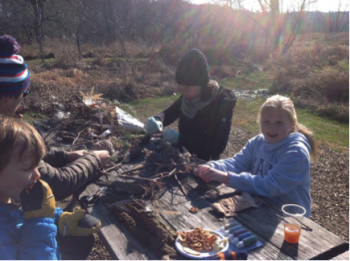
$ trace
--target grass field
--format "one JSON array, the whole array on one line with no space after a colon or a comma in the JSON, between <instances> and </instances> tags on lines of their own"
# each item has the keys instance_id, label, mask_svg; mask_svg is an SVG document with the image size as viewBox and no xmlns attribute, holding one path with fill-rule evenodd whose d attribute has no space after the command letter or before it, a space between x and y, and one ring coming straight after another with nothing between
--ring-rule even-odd
<instances>
[{"instance_id":1,"label":"grass field","mask_svg":"<svg viewBox=\"0 0 350 261\"><path fill-rule=\"evenodd\" d=\"M273 78L273 74L271 72L267 71L260 71L256 70L248 74L244 74L243 76L237 76L233 78L229 78L225 79L220 83L227 88L232 89L244 90L269 89L272 85Z\"/></svg>"},{"instance_id":2,"label":"grass field","mask_svg":"<svg viewBox=\"0 0 350 261\"><path fill-rule=\"evenodd\" d=\"M318 143L327 145L330 148L340 152L348 152L349 148L349 124L341 123L320 117L309 112L303 109L297 108L298 121L313 130ZM259 127L257 123L257 117L260 107L266 99L262 98L253 98L251 99L239 99L234 110L233 121L234 126L254 135L259 133ZM178 95L174 96L169 96L153 98L149 98L134 102L130 104L136 112L136 116L143 119L159 113L166 108L180 96ZM265 72L259 72L255 75L251 75L249 80L245 78L226 79L222 83L225 87L232 88L242 83L252 82L253 78L256 82L262 82L259 80L264 79L263 84L251 84L256 89L263 88L263 86L271 84L269 81L269 74Z\"/></svg>"}]
</instances>

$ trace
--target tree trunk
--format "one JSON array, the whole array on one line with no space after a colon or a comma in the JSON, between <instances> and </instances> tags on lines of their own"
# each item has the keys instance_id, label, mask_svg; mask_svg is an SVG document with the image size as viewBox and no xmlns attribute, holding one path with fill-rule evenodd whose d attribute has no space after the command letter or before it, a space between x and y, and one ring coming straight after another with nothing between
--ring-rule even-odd
<instances>
[{"instance_id":1,"label":"tree trunk","mask_svg":"<svg viewBox=\"0 0 350 261\"><path fill-rule=\"evenodd\" d=\"M81 60L82 56L80 42L80 25L77 29L76 34L76 41L77 49L79 57L79 60Z\"/></svg>"},{"instance_id":2,"label":"tree trunk","mask_svg":"<svg viewBox=\"0 0 350 261\"><path fill-rule=\"evenodd\" d=\"M44 54L43 39L43 26L42 28L43 8L44 6L43 1L35 0L30 0L30 1L32 4L34 12L36 26L35 27L36 39L39 45L40 52L42 61L44 64L45 60Z\"/></svg>"},{"instance_id":3,"label":"tree trunk","mask_svg":"<svg viewBox=\"0 0 350 261\"><path fill-rule=\"evenodd\" d=\"M276 50L278 47L280 39L281 33L280 13L280 11L279 0L272 0L270 1L271 7L271 20L272 24L271 29L272 45L272 51Z\"/></svg>"}]
</instances>

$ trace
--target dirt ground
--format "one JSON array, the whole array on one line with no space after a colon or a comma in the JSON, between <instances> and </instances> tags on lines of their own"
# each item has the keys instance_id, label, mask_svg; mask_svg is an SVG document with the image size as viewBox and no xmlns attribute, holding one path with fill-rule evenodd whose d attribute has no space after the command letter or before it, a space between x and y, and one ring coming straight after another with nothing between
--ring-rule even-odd
<instances>
[{"instance_id":1,"label":"dirt ground","mask_svg":"<svg viewBox=\"0 0 350 261\"><path fill-rule=\"evenodd\" d=\"M311 196L313 201L312 208L311 219L323 227L337 235L346 241L349 241L349 153L344 153L336 152L324 146L320 146L320 158L318 162L312 165L311 172ZM228 144L221 158L226 158L232 156L241 150L248 140L254 136L241 129L237 129L233 125L230 135ZM95 246L92 251L88 259L97 260L107 260L111 258L100 239L96 236ZM176 128L176 122L171 127Z\"/></svg>"}]
</instances>

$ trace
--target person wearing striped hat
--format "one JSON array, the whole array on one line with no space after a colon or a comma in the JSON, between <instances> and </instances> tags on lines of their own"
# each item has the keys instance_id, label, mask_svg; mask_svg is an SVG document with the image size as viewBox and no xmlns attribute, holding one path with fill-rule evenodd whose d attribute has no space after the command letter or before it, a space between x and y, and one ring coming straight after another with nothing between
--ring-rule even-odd
<instances>
[{"instance_id":1,"label":"person wearing striped hat","mask_svg":"<svg viewBox=\"0 0 350 261\"><path fill-rule=\"evenodd\" d=\"M39 163L38 168L40 175L40 179L46 182L51 188L56 200L62 200L76 193L80 194L81 190L92 180L100 176L98 169L105 167L111 159L107 150L85 151L84 150L67 152L60 150L50 150ZM20 47L16 40L12 36L4 35L0 37L0 114L5 114L14 116L25 96L29 94L30 80L30 73L22 57L18 55ZM61 250L62 256L66 259L85 259L93 246L93 236L76 238L75 236L67 237L58 236L57 240L59 247L63 246ZM71 258L70 248L67 252L67 244L75 249L79 258ZM0 251L0 260L4 253ZM23 115L17 115L20 119Z\"/></svg>"},{"instance_id":2,"label":"person wearing striped hat","mask_svg":"<svg viewBox=\"0 0 350 261\"><path fill-rule=\"evenodd\" d=\"M54 150L47 153L39 165L39 170L42 180L46 181L50 186L57 200L61 200L70 196L74 193L78 191L92 179L98 176L98 169L105 166L109 161L109 153L105 150L94 151L90 152L84 151L75 151L69 152ZM18 55L20 47L16 40L12 36L6 35L0 36L0 114L14 115L26 95L29 94L30 80L30 73L22 57ZM19 115L20 119L23 116Z\"/></svg>"},{"instance_id":3,"label":"person wearing striped hat","mask_svg":"<svg viewBox=\"0 0 350 261\"><path fill-rule=\"evenodd\" d=\"M24 97L29 94L30 80L30 74L22 56L18 55L20 47L15 39L11 36L7 35L0 36L0 112L10 114L14 114L20 105Z\"/></svg>"}]
</instances>

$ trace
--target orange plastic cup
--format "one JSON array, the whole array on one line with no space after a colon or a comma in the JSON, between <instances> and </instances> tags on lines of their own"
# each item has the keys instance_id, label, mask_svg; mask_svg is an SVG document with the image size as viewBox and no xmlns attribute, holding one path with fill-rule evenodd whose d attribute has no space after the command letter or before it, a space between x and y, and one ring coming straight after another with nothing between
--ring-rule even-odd
<instances>
[{"instance_id":1,"label":"orange plastic cup","mask_svg":"<svg viewBox=\"0 0 350 261\"><path fill-rule=\"evenodd\" d=\"M304 216L306 212L305 208L301 206L293 204L282 205L282 210L284 218L284 238L286 242L293 244L295 244L299 242L301 230L301 226L303 219Z\"/></svg>"}]
</instances>

